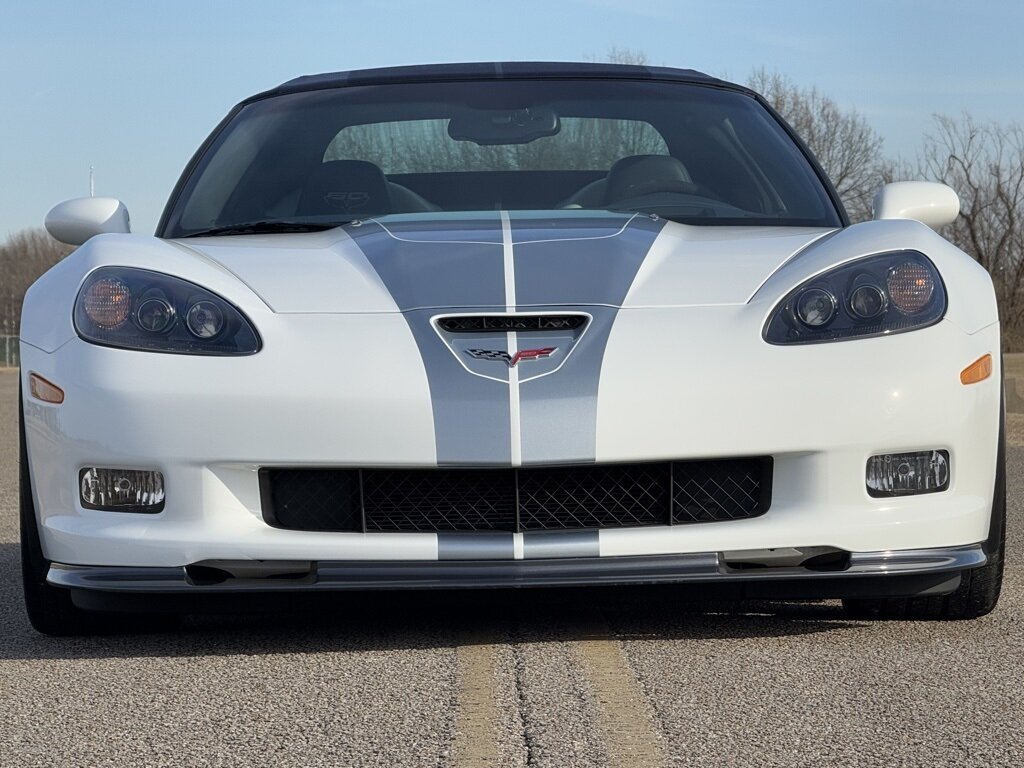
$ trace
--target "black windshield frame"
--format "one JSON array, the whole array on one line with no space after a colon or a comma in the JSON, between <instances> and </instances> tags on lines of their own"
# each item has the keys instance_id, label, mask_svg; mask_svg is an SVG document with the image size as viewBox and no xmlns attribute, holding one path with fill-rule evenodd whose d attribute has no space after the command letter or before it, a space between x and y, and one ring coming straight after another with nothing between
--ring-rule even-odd
<instances>
[{"instance_id":1,"label":"black windshield frame","mask_svg":"<svg viewBox=\"0 0 1024 768\"><path fill-rule=\"evenodd\" d=\"M743 87L717 81L698 83L688 79L679 79L688 87L732 92L751 98L782 131L806 163L828 204L828 211L820 221L774 221L758 219L750 220L711 220L686 222L698 224L765 226L816 226L826 228L846 227L849 223L847 213L833 185L815 157L801 138L783 118L758 94ZM189 161L172 192L157 227L156 236L164 238L187 237L190 233L174 226L175 212L179 210L195 174L202 168L210 153L216 149L221 138L248 106L270 99L283 98L296 93L307 93L311 91L334 91L362 87L358 85L333 84L317 88L305 88L286 91L272 91L249 98L235 106L207 138ZM624 77L606 78L590 76L579 80L591 82L635 82L639 84L650 84L649 80ZM482 78L444 80L443 82L481 82ZM507 78L501 82L518 81L537 81L538 78Z\"/></svg>"}]
</instances>

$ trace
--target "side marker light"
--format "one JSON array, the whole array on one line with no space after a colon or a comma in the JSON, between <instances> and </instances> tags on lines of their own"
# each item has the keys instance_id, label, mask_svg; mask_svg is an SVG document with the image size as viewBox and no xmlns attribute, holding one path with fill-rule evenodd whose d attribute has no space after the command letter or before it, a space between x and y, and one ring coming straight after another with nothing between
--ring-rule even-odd
<instances>
[{"instance_id":1,"label":"side marker light","mask_svg":"<svg viewBox=\"0 0 1024 768\"><path fill-rule=\"evenodd\" d=\"M990 377L993 369L993 363L991 354L986 354L974 362L963 370L960 375L960 380L963 385L968 385L980 382Z\"/></svg>"},{"instance_id":2,"label":"side marker light","mask_svg":"<svg viewBox=\"0 0 1024 768\"><path fill-rule=\"evenodd\" d=\"M55 404L59 404L64 401L65 393L61 388L35 373L30 373L29 377L30 391L31 396L44 402Z\"/></svg>"}]
</instances>

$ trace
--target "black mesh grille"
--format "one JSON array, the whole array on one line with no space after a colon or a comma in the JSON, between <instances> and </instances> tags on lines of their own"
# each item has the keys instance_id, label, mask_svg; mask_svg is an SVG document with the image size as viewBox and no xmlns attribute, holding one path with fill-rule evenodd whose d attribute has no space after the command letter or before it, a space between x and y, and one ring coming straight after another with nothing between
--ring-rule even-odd
<instances>
[{"instance_id":1,"label":"black mesh grille","mask_svg":"<svg viewBox=\"0 0 1024 768\"><path fill-rule=\"evenodd\" d=\"M359 471L317 470L266 470L261 473L261 492L265 516L268 508L273 510L274 522L278 527L301 530L350 531L362 529Z\"/></svg>"},{"instance_id":2,"label":"black mesh grille","mask_svg":"<svg viewBox=\"0 0 1024 768\"><path fill-rule=\"evenodd\" d=\"M476 315L474 316L458 316L441 318L437 321L440 328L446 332L457 333L527 331L562 331L579 329L586 321L586 317L582 315Z\"/></svg>"},{"instance_id":3,"label":"black mesh grille","mask_svg":"<svg viewBox=\"0 0 1024 768\"><path fill-rule=\"evenodd\" d=\"M691 462L677 462L673 464L672 492L673 498L673 523L709 522L752 517L767 508L770 496L771 460L732 460Z\"/></svg>"},{"instance_id":4,"label":"black mesh grille","mask_svg":"<svg viewBox=\"0 0 1024 768\"><path fill-rule=\"evenodd\" d=\"M591 467L534 469L520 472L520 527L525 530L620 527L667 524L670 502L667 465L661 464L635 465L596 465Z\"/></svg>"},{"instance_id":5,"label":"black mesh grille","mask_svg":"<svg viewBox=\"0 0 1024 768\"><path fill-rule=\"evenodd\" d=\"M366 525L367 530L406 531L513 530L516 516L514 475L504 470L373 470L363 472Z\"/></svg>"},{"instance_id":6,"label":"black mesh grille","mask_svg":"<svg viewBox=\"0 0 1024 768\"><path fill-rule=\"evenodd\" d=\"M335 470L265 469L261 473L265 519L274 526L298 530L335 531L513 531L610 528L723 521L749 518L765 513L770 503L772 464L771 458L509 469L401 469Z\"/></svg>"}]
</instances>

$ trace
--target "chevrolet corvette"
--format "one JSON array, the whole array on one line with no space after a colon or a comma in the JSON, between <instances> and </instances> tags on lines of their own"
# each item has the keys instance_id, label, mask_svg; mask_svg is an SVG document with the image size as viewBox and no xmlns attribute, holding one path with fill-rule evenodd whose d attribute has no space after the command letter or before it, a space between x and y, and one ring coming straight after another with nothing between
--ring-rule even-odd
<instances>
[{"instance_id":1,"label":"chevrolet corvette","mask_svg":"<svg viewBox=\"0 0 1024 768\"><path fill-rule=\"evenodd\" d=\"M698 594L722 591L744 598L842 599L845 610L860 618L971 619L993 610L1000 591L1005 533L1000 324L988 272L935 232L960 213L955 191L929 182L894 182L877 191L872 220L853 224L814 155L758 93L690 70L601 64L491 63L390 68L301 77L243 101L221 122L187 165L153 235L131 233L127 207L113 197L65 200L46 216L51 235L79 247L29 288L21 326L21 525L25 601L34 628L57 636L98 631L135 611L180 613L208 595L224 599L330 591L689 583Z\"/></svg>"}]
</instances>

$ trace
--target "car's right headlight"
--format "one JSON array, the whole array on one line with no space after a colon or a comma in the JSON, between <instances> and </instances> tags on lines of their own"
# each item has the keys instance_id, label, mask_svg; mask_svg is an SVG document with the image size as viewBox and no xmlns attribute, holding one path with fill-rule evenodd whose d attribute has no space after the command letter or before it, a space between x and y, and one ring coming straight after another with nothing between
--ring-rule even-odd
<instances>
[{"instance_id":1,"label":"car's right headlight","mask_svg":"<svg viewBox=\"0 0 1024 768\"><path fill-rule=\"evenodd\" d=\"M828 342L870 336L888 335L917 329L937 323L945 313L947 302L944 286L936 269L928 258L916 251L900 251L862 258L840 266L806 281L788 294L774 309L764 329L764 338L768 343L781 345Z\"/></svg>"},{"instance_id":2,"label":"car's right headlight","mask_svg":"<svg viewBox=\"0 0 1024 768\"><path fill-rule=\"evenodd\" d=\"M221 297L193 283L161 273L129 267L102 267L91 273L82 285L75 303L74 320L76 330L83 340L100 345L145 351L198 355L250 355L259 351L261 344L255 328L239 309Z\"/></svg>"}]
</instances>

